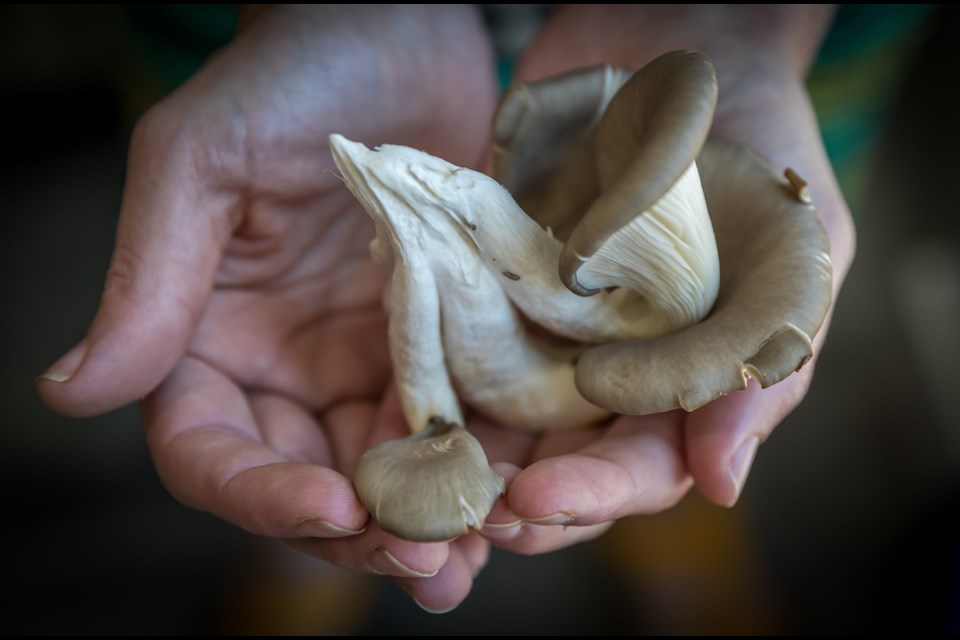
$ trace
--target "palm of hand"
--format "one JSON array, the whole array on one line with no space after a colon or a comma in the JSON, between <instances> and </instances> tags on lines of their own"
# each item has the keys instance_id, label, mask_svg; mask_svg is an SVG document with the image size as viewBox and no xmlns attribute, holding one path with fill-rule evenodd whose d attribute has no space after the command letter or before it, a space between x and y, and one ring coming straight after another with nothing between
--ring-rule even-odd
<instances>
[{"instance_id":1,"label":"palm of hand","mask_svg":"<svg viewBox=\"0 0 960 640\"><path fill-rule=\"evenodd\" d=\"M210 72L200 77L150 120L134 144L145 157L149 149L178 149L181 157L167 158L167 166L201 165L180 183L180 197L209 219L199 232L212 230L223 252L211 272L211 286L201 298L183 303L195 321L185 352L165 381L144 401L144 421L157 470L170 491L183 503L209 511L252 532L287 539L306 551L358 572L384 572L403 578L430 576L444 568L443 576L416 585L417 598L428 604L460 601L486 556L486 545L476 534L454 544L417 545L396 539L378 529L355 496L350 479L357 458L375 442L409 433L391 389L383 288L389 274L370 260L368 245L375 233L371 221L337 176L325 141L330 132L355 130L372 145L391 140L428 149L466 164L479 156L487 137L490 97L476 101L471 110L427 114L431 126L413 127L376 112L328 126L329 96L311 92L292 101L282 87L299 86L295 78L266 78L266 85L231 83L229 75ZM189 123L192 136L163 129L170 123ZM187 137L185 146L169 143Z\"/></svg>"},{"instance_id":2,"label":"palm of hand","mask_svg":"<svg viewBox=\"0 0 960 640\"><path fill-rule=\"evenodd\" d=\"M277 106L254 103L254 112L233 117L246 123L247 141L214 137L207 148L192 151L190 155L229 159L201 176L209 183L231 185L218 191L216 200L230 205L209 215L229 220L231 226L213 282L183 360L147 403L147 422L155 449L170 439L163 414L177 411L176 433L228 428L248 439L248 450L228 463L235 469L284 460L323 464L349 475L358 456L367 448L376 413L382 401L390 373L382 295L388 273L371 261L368 246L375 233L371 221L337 176L325 142L327 131L319 127L307 132L287 125L298 120L263 112ZM460 137L444 145L443 153L464 158L477 143ZM242 151L245 158L255 158L238 173L230 159L244 143L255 145ZM203 410L187 420L179 408L202 397ZM393 421L393 438L405 434L402 420ZM180 472L172 469L168 482L175 490ZM162 474L166 454L154 450ZM203 110L218 111L207 102ZM265 95L278 93L258 88Z\"/></svg>"}]
</instances>

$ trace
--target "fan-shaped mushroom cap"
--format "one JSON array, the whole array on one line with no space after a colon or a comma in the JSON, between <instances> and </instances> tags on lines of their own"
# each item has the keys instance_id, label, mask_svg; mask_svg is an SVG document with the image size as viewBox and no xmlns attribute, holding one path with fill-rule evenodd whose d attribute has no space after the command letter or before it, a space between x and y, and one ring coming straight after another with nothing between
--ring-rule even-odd
<instances>
[{"instance_id":1,"label":"fan-shaped mushroom cap","mask_svg":"<svg viewBox=\"0 0 960 640\"><path fill-rule=\"evenodd\" d=\"M718 89L711 62L698 52L678 51L664 54L628 78L626 71L603 66L574 72L541 82L515 86L505 97L495 119L496 177L511 189L528 214L542 224L554 227L558 237L566 241L559 260L559 275L568 288L582 295L591 295L606 287L625 286L646 296L655 308L662 309L674 327L685 326L703 318L717 297L718 269L715 241L694 162L710 127Z\"/></svg>"},{"instance_id":2,"label":"fan-shaped mushroom cap","mask_svg":"<svg viewBox=\"0 0 960 640\"><path fill-rule=\"evenodd\" d=\"M733 390L743 389L751 377L765 387L778 382L805 364L812 354L812 340L822 324L831 301L831 265L827 235L801 181L790 171L791 180L778 173L764 158L743 147L727 141L709 140L698 159L706 199L713 218L720 255L722 277L717 303L706 320L677 332L652 339L623 342L594 347L581 356L577 368L576 383L584 397L611 410L628 414L645 414L678 408L693 410Z\"/></svg>"}]
</instances>

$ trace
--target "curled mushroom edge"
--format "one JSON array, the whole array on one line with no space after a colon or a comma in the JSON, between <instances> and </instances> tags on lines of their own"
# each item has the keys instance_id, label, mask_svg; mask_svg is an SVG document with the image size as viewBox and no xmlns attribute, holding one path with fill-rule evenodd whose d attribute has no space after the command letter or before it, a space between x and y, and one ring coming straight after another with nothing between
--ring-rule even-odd
<instances>
[{"instance_id":1,"label":"curled mushroom edge","mask_svg":"<svg viewBox=\"0 0 960 640\"><path fill-rule=\"evenodd\" d=\"M347 186L375 221L377 232L370 253L393 274L386 299L394 376L411 436L372 447L360 460L353 478L359 497L385 530L409 540L447 540L480 527L505 485L465 427L460 401L505 426L535 431L584 428L618 414L638 415L676 409L693 410L756 379L764 388L785 378L812 358L812 342L832 302L829 244L802 178L790 168L779 174L766 159L738 144L707 138L716 101L716 80L710 60L695 51L667 52L637 72L605 66L576 71L536 83L514 85L504 94L494 120L495 178L408 147L385 144L373 150L334 133L328 142Z\"/></svg>"}]
</instances>

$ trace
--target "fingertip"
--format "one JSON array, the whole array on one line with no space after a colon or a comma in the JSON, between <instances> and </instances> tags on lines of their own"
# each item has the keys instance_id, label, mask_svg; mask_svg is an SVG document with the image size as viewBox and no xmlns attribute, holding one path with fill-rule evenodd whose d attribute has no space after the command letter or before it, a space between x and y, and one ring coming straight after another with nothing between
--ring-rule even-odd
<instances>
[{"instance_id":1,"label":"fingertip","mask_svg":"<svg viewBox=\"0 0 960 640\"><path fill-rule=\"evenodd\" d=\"M502 477L508 490L510 485L513 480L522 470L520 467L514 464L506 462L496 462L491 464L491 468Z\"/></svg>"},{"instance_id":2,"label":"fingertip","mask_svg":"<svg viewBox=\"0 0 960 640\"><path fill-rule=\"evenodd\" d=\"M752 380L746 389L721 398L694 412L688 417L686 439L688 464L699 493L710 502L723 507L732 507L737 503L749 477L759 446L787 412L783 392L789 392L788 387L762 389Z\"/></svg>"},{"instance_id":3,"label":"fingertip","mask_svg":"<svg viewBox=\"0 0 960 640\"><path fill-rule=\"evenodd\" d=\"M579 525L595 524L617 516L631 500L632 480L624 469L608 461L581 454L571 454L539 461L517 474L508 490L507 499L510 510L525 522L540 524Z\"/></svg>"},{"instance_id":4,"label":"fingertip","mask_svg":"<svg viewBox=\"0 0 960 640\"><path fill-rule=\"evenodd\" d=\"M367 559L367 565L369 570L378 575L388 575L397 577L416 578L426 578L434 576L438 573L439 569L424 571L418 570L404 563L386 548L381 548L377 547Z\"/></svg>"},{"instance_id":5,"label":"fingertip","mask_svg":"<svg viewBox=\"0 0 960 640\"><path fill-rule=\"evenodd\" d=\"M709 501L718 506L730 508L736 505L740 498L747 482L760 442L759 436L750 436L742 443L738 445L725 461L716 463L709 467L700 466L695 482L699 493Z\"/></svg>"},{"instance_id":6,"label":"fingertip","mask_svg":"<svg viewBox=\"0 0 960 640\"><path fill-rule=\"evenodd\" d=\"M395 582L408 594L421 609L431 614L443 614L454 610L466 599L472 589L474 572L461 551L456 546L451 546L448 560L439 570L436 575L426 578L396 578Z\"/></svg>"},{"instance_id":7,"label":"fingertip","mask_svg":"<svg viewBox=\"0 0 960 640\"><path fill-rule=\"evenodd\" d=\"M515 477L521 472L520 468L512 463L502 462L492 463L491 468L504 479L505 487L505 494L500 496L493 506L485 519L482 527L476 531L480 539L487 538L494 540L509 539L513 537L518 533L522 523L521 519L511 510L507 496L510 490L510 486ZM473 537L473 532L466 537Z\"/></svg>"},{"instance_id":8,"label":"fingertip","mask_svg":"<svg viewBox=\"0 0 960 640\"><path fill-rule=\"evenodd\" d=\"M725 504L730 507L735 504L741 494L752 466L760 441L759 436L750 436L745 442L740 445L731 457L727 465L727 472L732 490L731 494Z\"/></svg>"},{"instance_id":9,"label":"fingertip","mask_svg":"<svg viewBox=\"0 0 960 640\"><path fill-rule=\"evenodd\" d=\"M140 400L156 388L183 354L192 328L179 323L162 325L152 307L146 305L136 313L130 313L124 323L95 319L90 334L36 378L35 384L42 402L54 411L69 417L88 417L105 413Z\"/></svg>"},{"instance_id":10,"label":"fingertip","mask_svg":"<svg viewBox=\"0 0 960 640\"><path fill-rule=\"evenodd\" d=\"M358 536L367 529L369 515L357 498L349 481L336 471L322 466L295 462L277 462L256 466L235 476L218 492L216 505L210 510L252 532L278 538L309 537L328 539Z\"/></svg>"},{"instance_id":11,"label":"fingertip","mask_svg":"<svg viewBox=\"0 0 960 640\"><path fill-rule=\"evenodd\" d=\"M88 343L86 339L83 339L43 372L36 380L44 379L57 383L65 382L70 380L81 365L86 355L88 348Z\"/></svg>"},{"instance_id":12,"label":"fingertip","mask_svg":"<svg viewBox=\"0 0 960 640\"><path fill-rule=\"evenodd\" d=\"M159 384L176 362L168 356L169 361L150 366L151 358L145 358L126 367L108 355L103 355L104 349L85 338L36 378L34 382L37 393L43 404L57 413L72 418L86 418L103 414L141 400Z\"/></svg>"},{"instance_id":13,"label":"fingertip","mask_svg":"<svg viewBox=\"0 0 960 640\"><path fill-rule=\"evenodd\" d=\"M428 579L437 575L448 561L450 552L448 543L416 543L400 539L383 531L375 521L371 520L368 527L361 533L353 536L336 539L324 538L300 538L289 541L293 546L342 568L365 574L385 575L395 578Z\"/></svg>"},{"instance_id":14,"label":"fingertip","mask_svg":"<svg viewBox=\"0 0 960 640\"><path fill-rule=\"evenodd\" d=\"M73 378L86 356L88 349L88 342L86 337L73 347L51 365L42 373L34 381L40 399L47 406L58 413L72 417L87 417L91 415L90 408L77 401L67 383Z\"/></svg>"}]
</instances>

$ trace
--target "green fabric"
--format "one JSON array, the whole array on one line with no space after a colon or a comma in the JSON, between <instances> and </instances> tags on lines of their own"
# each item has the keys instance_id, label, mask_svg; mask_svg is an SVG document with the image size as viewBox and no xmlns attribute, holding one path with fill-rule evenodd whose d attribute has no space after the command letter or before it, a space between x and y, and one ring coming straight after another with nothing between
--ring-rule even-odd
<instances>
[{"instance_id":1,"label":"green fabric","mask_svg":"<svg viewBox=\"0 0 960 640\"><path fill-rule=\"evenodd\" d=\"M886 127L891 110L900 96L908 73L932 27L931 17L939 5L909 5L841 5L811 71L807 83L825 145L841 187L855 216L871 173L876 145Z\"/></svg>"}]
</instances>

